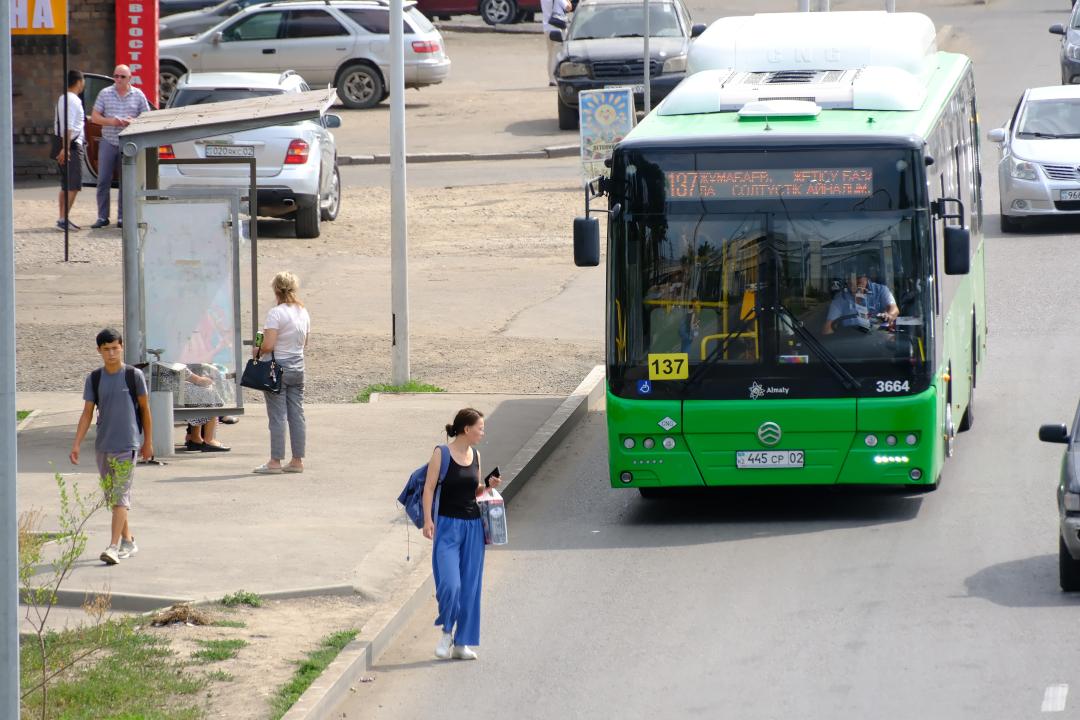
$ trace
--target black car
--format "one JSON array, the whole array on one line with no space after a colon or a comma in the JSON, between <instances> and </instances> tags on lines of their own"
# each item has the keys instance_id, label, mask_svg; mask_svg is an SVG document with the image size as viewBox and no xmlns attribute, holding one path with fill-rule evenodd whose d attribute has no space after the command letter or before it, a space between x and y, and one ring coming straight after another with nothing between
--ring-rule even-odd
<instances>
[{"instance_id":1,"label":"black car","mask_svg":"<svg viewBox=\"0 0 1080 720\"><path fill-rule=\"evenodd\" d=\"M1049 33L1062 36L1060 50L1061 84L1072 84L1080 82L1080 9L1074 4L1069 22L1065 25L1058 23L1050 26Z\"/></svg>"},{"instance_id":2,"label":"black car","mask_svg":"<svg viewBox=\"0 0 1080 720\"><path fill-rule=\"evenodd\" d=\"M215 0L158 0L159 6L159 18L178 13L198 10L215 5Z\"/></svg>"},{"instance_id":3,"label":"black car","mask_svg":"<svg viewBox=\"0 0 1080 720\"><path fill-rule=\"evenodd\" d=\"M582 0L575 10L572 22L566 31L552 30L552 39L562 40L564 45L557 57L558 115L560 129L566 130L578 128L578 94L582 91L629 85L634 87L635 104L639 109L644 107L644 18L643 3L631 0ZM658 103L684 78L691 39L701 34L707 26L691 24L689 14L681 0L656 0L649 5L650 85L652 103Z\"/></svg>"},{"instance_id":4,"label":"black car","mask_svg":"<svg viewBox=\"0 0 1080 720\"><path fill-rule=\"evenodd\" d=\"M205 8L173 14L161 19L159 23L159 39L191 36L202 32L230 17L250 5L268 2L268 0L224 0L220 3Z\"/></svg>"},{"instance_id":5,"label":"black car","mask_svg":"<svg viewBox=\"0 0 1080 720\"><path fill-rule=\"evenodd\" d=\"M1080 408L1078 408L1073 425L1074 432L1071 436L1064 424L1051 424L1040 426L1039 439L1045 442L1062 443L1066 445L1062 461L1057 497L1059 513L1059 581L1061 589L1068 592L1080 591L1080 434L1076 433L1076 428L1080 426Z\"/></svg>"}]
</instances>

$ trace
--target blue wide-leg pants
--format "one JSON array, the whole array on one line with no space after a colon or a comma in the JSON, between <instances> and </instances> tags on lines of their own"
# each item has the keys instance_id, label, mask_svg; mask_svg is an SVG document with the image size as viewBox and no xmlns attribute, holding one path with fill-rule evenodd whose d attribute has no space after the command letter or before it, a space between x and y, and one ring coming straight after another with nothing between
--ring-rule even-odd
<instances>
[{"instance_id":1,"label":"blue wide-leg pants","mask_svg":"<svg viewBox=\"0 0 1080 720\"><path fill-rule=\"evenodd\" d=\"M445 632L453 633L455 645L479 646L481 588L485 550L482 519L461 519L441 516L437 518L433 551L433 570L439 613L434 625L442 626Z\"/></svg>"}]
</instances>

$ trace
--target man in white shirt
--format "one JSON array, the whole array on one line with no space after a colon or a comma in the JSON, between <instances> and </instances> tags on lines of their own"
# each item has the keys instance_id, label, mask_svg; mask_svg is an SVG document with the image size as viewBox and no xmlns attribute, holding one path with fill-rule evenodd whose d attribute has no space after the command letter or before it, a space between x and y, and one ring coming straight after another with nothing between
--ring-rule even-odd
<instances>
[{"instance_id":1,"label":"man in white shirt","mask_svg":"<svg viewBox=\"0 0 1080 720\"><path fill-rule=\"evenodd\" d=\"M61 229L79 230L81 228L69 219L70 211L82 186L82 169L85 150L85 111L80 97L85 85L83 74L78 70L69 70L67 79L66 106L64 94L59 98L54 119L54 133L62 139L61 148L55 159L60 166L61 186L58 198L59 214L56 228ZM60 123L63 116L67 121Z\"/></svg>"},{"instance_id":2,"label":"man in white shirt","mask_svg":"<svg viewBox=\"0 0 1080 720\"><path fill-rule=\"evenodd\" d=\"M546 39L549 86L555 86L555 59L561 45L562 44L549 38L551 31L555 29L565 30L567 26L566 14L573 8L570 0L541 0L542 27Z\"/></svg>"}]
</instances>

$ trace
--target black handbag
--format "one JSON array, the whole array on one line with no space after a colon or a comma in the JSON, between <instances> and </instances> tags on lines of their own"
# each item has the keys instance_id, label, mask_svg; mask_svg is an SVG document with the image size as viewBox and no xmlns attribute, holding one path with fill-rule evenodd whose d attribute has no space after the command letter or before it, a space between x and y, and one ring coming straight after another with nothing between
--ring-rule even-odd
<instances>
[{"instance_id":1,"label":"black handbag","mask_svg":"<svg viewBox=\"0 0 1080 720\"><path fill-rule=\"evenodd\" d=\"M256 390L280 394L282 378L281 367L277 364L272 351L270 361L254 358L248 360L241 379L241 386Z\"/></svg>"},{"instance_id":2,"label":"black handbag","mask_svg":"<svg viewBox=\"0 0 1080 720\"><path fill-rule=\"evenodd\" d=\"M51 137L49 156L51 160L56 160L62 149L65 149L65 138L55 132L61 130L59 121L58 110L54 113L56 121L54 125L54 133Z\"/></svg>"}]
</instances>

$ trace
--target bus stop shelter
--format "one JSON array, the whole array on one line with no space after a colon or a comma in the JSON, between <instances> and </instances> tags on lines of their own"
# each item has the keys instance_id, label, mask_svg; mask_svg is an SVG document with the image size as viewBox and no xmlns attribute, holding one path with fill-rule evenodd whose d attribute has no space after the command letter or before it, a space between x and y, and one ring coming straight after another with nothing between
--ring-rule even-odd
<instances>
[{"instance_id":1,"label":"bus stop shelter","mask_svg":"<svg viewBox=\"0 0 1080 720\"><path fill-rule=\"evenodd\" d=\"M203 159L158 161L158 147L305 120L318 120L337 99L333 88L168 109L142 114L120 133L123 211L122 238L125 362L134 366L148 363L152 410L182 420L208 415L205 407L213 407L212 415L243 413L242 393L239 385L243 361L243 345L250 342L258 325L257 231L256 218L256 170L254 158ZM168 162L204 164L248 164L249 182L193 187L160 188L158 168ZM191 380L192 374L212 378L210 406L206 388ZM171 421L161 431L171 433Z\"/></svg>"}]
</instances>

